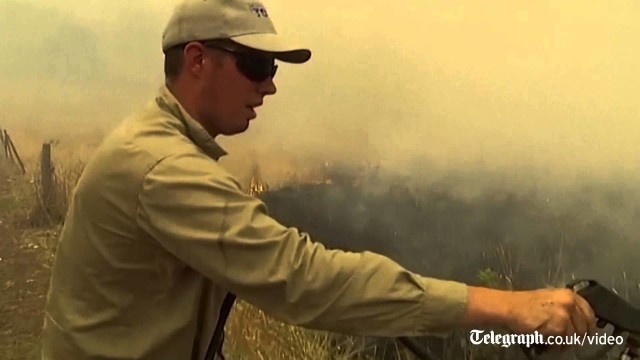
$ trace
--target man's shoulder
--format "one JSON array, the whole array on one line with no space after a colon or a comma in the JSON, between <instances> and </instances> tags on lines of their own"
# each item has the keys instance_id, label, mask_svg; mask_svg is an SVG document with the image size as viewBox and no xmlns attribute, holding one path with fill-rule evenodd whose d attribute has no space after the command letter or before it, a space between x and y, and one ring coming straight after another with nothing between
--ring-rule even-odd
<instances>
[{"instance_id":1,"label":"man's shoulder","mask_svg":"<svg viewBox=\"0 0 640 360\"><path fill-rule=\"evenodd\" d=\"M120 156L135 155L145 158L148 162L153 163L169 156L182 153L206 156L187 135L186 127L179 119L150 105L132 114L121 121L104 140L100 148L100 152L106 155Z\"/></svg>"},{"instance_id":2,"label":"man's shoulder","mask_svg":"<svg viewBox=\"0 0 640 360\"><path fill-rule=\"evenodd\" d=\"M176 173L195 170L211 172L213 170L223 176L227 175L222 167L202 150L187 136L186 127L180 120L165 112L158 110L155 106L150 105L123 119L103 140L87 167L87 171L96 175L105 176L111 174L117 174L122 181L141 180L153 169L160 165L172 168Z\"/></svg>"},{"instance_id":3,"label":"man's shoulder","mask_svg":"<svg viewBox=\"0 0 640 360\"><path fill-rule=\"evenodd\" d=\"M124 120L107 141L118 147L124 147L130 151L138 152L142 152L149 156L151 161L158 160L174 154L183 153L201 153L196 144L191 141L187 135L186 126L180 120L165 112L161 111L154 107L150 106L141 111L133 114Z\"/></svg>"}]
</instances>

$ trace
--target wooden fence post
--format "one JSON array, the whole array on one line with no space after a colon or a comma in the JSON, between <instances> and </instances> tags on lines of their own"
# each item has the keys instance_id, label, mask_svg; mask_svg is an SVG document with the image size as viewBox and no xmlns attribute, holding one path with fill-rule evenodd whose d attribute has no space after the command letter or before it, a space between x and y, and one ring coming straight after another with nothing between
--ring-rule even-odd
<instances>
[{"instance_id":1,"label":"wooden fence post","mask_svg":"<svg viewBox=\"0 0 640 360\"><path fill-rule=\"evenodd\" d=\"M10 137L9 138L7 133L8 140L7 142L9 143L10 147L10 152L13 152L13 154L15 157L15 159L18 163L22 171L23 175L26 174L26 170L24 165L18 153L14 143L13 142Z\"/></svg>"},{"instance_id":2,"label":"wooden fence post","mask_svg":"<svg viewBox=\"0 0 640 360\"><path fill-rule=\"evenodd\" d=\"M6 145L4 137L4 131L1 127L0 130L0 144L2 145L2 149L5 150L5 155L9 156L6 153Z\"/></svg>"},{"instance_id":3,"label":"wooden fence post","mask_svg":"<svg viewBox=\"0 0 640 360\"><path fill-rule=\"evenodd\" d=\"M24 165L18 153L14 143L12 141L6 129L0 129L0 142L4 151L5 155L10 161L18 163L21 169L23 174L26 174L26 170Z\"/></svg>"},{"instance_id":4,"label":"wooden fence post","mask_svg":"<svg viewBox=\"0 0 640 360\"><path fill-rule=\"evenodd\" d=\"M41 160L41 193L42 203L47 213L51 214L52 205L54 200L53 173L53 165L51 159L51 147L49 143L43 143L42 147Z\"/></svg>"},{"instance_id":5,"label":"wooden fence post","mask_svg":"<svg viewBox=\"0 0 640 360\"><path fill-rule=\"evenodd\" d=\"M6 158L10 158L11 154L9 146L9 138L8 133L6 129L5 128L2 132L3 136L3 146Z\"/></svg>"}]
</instances>

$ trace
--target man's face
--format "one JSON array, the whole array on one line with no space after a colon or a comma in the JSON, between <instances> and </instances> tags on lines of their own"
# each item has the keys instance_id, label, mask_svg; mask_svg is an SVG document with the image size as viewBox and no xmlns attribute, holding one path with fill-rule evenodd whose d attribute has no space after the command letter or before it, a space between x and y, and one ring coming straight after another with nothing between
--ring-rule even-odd
<instances>
[{"instance_id":1,"label":"man's face","mask_svg":"<svg viewBox=\"0 0 640 360\"><path fill-rule=\"evenodd\" d=\"M254 52L248 55L246 51L226 45L221 48L217 45L205 45L202 49L202 63L201 72L198 80L199 84L195 93L199 119L207 129L215 135L221 134L227 136L241 133L247 130L250 121L256 118L256 108L262 105L265 96L275 94L276 88L271 75L273 60L266 55ZM252 73L247 75L243 71Z\"/></svg>"}]
</instances>

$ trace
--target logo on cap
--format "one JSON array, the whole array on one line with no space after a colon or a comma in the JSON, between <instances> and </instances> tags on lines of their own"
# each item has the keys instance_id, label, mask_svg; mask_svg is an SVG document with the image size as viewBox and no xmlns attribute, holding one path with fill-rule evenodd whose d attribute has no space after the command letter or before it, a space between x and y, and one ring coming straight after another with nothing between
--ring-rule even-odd
<instances>
[{"instance_id":1,"label":"logo on cap","mask_svg":"<svg viewBox=\"0 0 640 360\"><path fill-rule=\"evenodd\" d=\"M253 3L249 5L250 11L251 11L257 15L257 17L268 17L268 14L266 8L260 3Z\"/></svg>"}]
</instances>

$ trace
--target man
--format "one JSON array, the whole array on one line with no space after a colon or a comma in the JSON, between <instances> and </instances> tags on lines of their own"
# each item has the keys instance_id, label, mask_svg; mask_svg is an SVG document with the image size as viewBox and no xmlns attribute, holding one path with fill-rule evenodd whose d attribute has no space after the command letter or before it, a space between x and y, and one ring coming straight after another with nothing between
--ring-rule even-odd
<instances>
[{"instance_id":1,"label":"man","mask_svg":"<svg viewBox=\"0 0 640 360\"><path fill-rule=\"evenodd\" d=\"M235 178L216 161L225 154L214 138L244 133L266 96L276 94L274 59L291 63L308 62L311 51L287 45L286 38L276 33L264 5L237 0L189 0L177 6L166 27L162 42L165 55L166 84L148 106L121 123L103 142L77 184L57 250L45 314L43 360L124 359L165 360L205 358L217 324L222 324L225 312L220 310L227 295L232 293L287 323L344 333L394 337L446 333L459 327L501 326L517 333L531 333L536 330L548 335L570 335L594 330L594 313L583 299L566 289L509 292L469 286L462 283L425 277L409 272L387 258L371 252L353 253L331 250L311 241L308 235L283 226L269 216L261 201L244 193Z\"/></svg>"}]
</instances>

